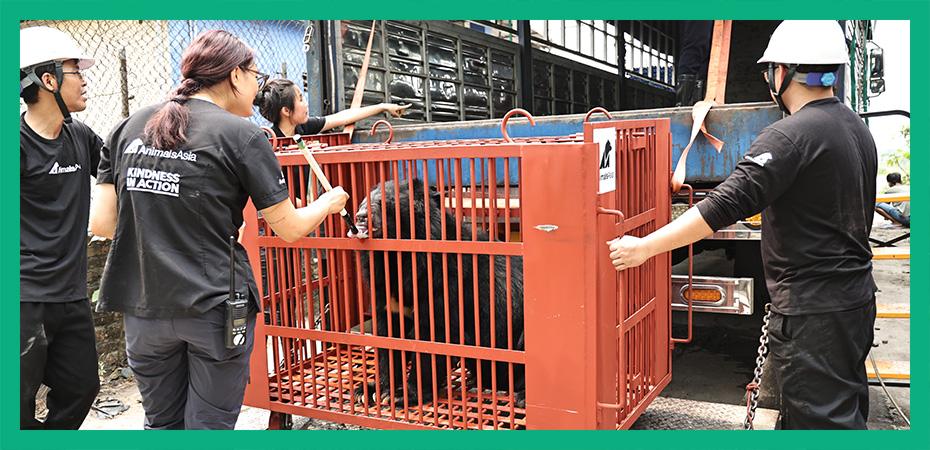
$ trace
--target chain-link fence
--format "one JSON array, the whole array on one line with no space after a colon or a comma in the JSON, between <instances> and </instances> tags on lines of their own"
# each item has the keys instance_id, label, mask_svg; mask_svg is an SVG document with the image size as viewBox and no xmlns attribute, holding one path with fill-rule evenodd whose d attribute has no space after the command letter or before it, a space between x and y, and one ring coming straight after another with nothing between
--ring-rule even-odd
<instances>
[{"instance_id":1,"label":"chain-link fence","mask_svg":"<svg viewBox=\"0 0 930 450\"><path fill-rule=\"evenodd\" d=\"M183 51L199 33L212 29L223 29L236 35L255 51L259 70L275 78L284 77L302 86L302 76L307 66L306 54L302 47L307 21L91 21L69 20L65 21L23 21L20 28L42 25L56 28L69 33L88 54L96 59L96 64L85 72L88 77L88 95L87 110L73 115L102 136L106 135L119 121L143 107L161 101L180 82L180 62ZM251 120L263 125L268 123L256 113Z\"/></svg>"}]
</instances>

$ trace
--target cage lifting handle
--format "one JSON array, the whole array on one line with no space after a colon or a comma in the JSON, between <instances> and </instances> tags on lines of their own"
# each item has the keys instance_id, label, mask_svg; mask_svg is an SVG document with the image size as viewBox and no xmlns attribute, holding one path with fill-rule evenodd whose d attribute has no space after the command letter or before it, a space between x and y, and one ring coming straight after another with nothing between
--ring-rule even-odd
<instances>
[{"instance_id":1,"label":"cage lifting handle","mask_svg":"<svg viewBox=\"0 0 930 450\"><path fill-rule=\"evenodd\" d=\"M672 333L672 328L669 326L670 346L673 347L675 343L691 343L693 336L693 275L694 271L693 258L693 243L688 245L688 277L687 302L688 308L687 312L688 316L687 338L675 338ZM690 209L693 206L694 194L694 188L689 184L682 184L680 189L687 190L688 194L688 205ZM668 313L671 314L671 308Z\"/></svg>"},{"instance_id":2,"label":"cage lifting handle","mask_svg":"<svg viewBox=\"0 0 930 450\"><path fill-rule=\"evenodd\" d=\"M597 206L597 213L600 214L616 216L618 221L617 225L618 231L623 232L622 226L626 216L620 211ZM597 408L611 410L621 410L627 406L622 403L608 403L597 401L596 404ZM587 122L587 115L584 121ZM591 111L594 112L597 108L596 108Z\"/></svg>"},{"instance_id":3,"label":"cage lifting handle","mask_svg":"<svg viewBox=\"0 0 930 450\"><path fill-rule=\"evenodd\" d=\"M521 108L516 108L511 110L502 118L501 127L501 131L505 142L514 142L512 138L508 134L506 127L509 120L513 115L518 114L525 116L529 121L532 126L535 126L535 120L531 114L527 111Z\"/></svg>"},{"instance_id":4,"label":"cage lifting handle","mask_svg":"<svg viewBox=\"0 0 930 450\"><path fill-rule=\"evenodd\" d=\"M625 215L621 211L609 209L602 207L598 207L597 210L598 214L612 215L617 216L619 220L618 224L622 224L625 219Z\"/></svg>"},{"instance_id":5,"label":"cage lifting handle","mask_svg":"<svg viewBox=\"0 0 930 450\"><path fill-rule=\"evenodd\" d=\"M623 222L625 221L625 217L624 213L618 210L614 210L598 206L597 209L597 214L610 215L617 217L617 222L616 227L618 236L614 239L619 239L626 232L623 228Z\"/></svg>"},{"instance_id":6,"label":"cage lifting handle","mask_svg":"<svg viewBox=\"0 0 930 450\"><path fill-rule=\"evenodd\" d=\"M391 143L394 135L394 131L392 125L387 120L381 119L373 124L369 132L369 136L373 136L380 124L385 124L388 128L389 134L387 139L382 143L386 144Z\"/></svg>"},{"instance_id":7,"label":"cage lifting handle","mask_svg":"<svg viewBox=\"0 0 930 450\"><path fill-rule=\"evenodd\" d=\"M262 126L260 128L266 135L268 137L273 148L273 150L278 151L278 139L275 133L271 128Z\"/></svg>"},{"instance_id":8,"label":"cage lifting handle","mask_svg":"<svg viewBox=\"0 0 930 450\"><path fill-rule=\"evenodd\" d=\"M610 114L605 108L601 107L594 107L586 114L584 118L583 123L588 123L591 116L595 113L600 113L606 116L608 119L612 120L612 116Z\"/></svg>"}]
</instances>

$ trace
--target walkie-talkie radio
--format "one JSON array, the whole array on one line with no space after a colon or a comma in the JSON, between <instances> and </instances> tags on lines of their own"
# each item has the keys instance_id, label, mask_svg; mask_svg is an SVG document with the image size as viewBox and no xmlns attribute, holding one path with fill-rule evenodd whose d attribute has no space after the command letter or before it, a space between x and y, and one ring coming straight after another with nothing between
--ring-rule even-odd
<instances>
[{"instance_id":1,"label":"walkie-talkie radio","mask_svg":"<svg viewBox=\"0 0 930 450\"><path fill-rule=\"evenodd\" d=\"M225 339L226 348L231 349L244 346L246 341L248 306L248 301L247 297L236 291L235 274L236 270L235 261L235 254L236 236L230 236L230 277L229 296L226 302Z\"/></svg>"}]
</instances>

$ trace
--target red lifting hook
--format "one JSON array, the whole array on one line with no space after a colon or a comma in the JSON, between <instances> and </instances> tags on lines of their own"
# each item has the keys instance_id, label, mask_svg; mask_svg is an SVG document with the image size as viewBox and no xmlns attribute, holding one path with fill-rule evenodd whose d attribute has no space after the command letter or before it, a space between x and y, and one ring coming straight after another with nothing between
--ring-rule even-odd
<instances>
[{"instance_id":1,"label":"red lifting hook","mask_svg":"<svg viewBox=\"0 0 930 450\"><path fill-rule=\"evenodd\" d=\"M584 118L583 123L588 123L591 116L595 113L600 113L604 115L609 119L612 119L612 117L608 111L604 108L600 107L594 107L586 114Z\"/></svg>"},{"instance_id":2,"label":"red lifting hook","mask_svg":"<svg viewBox=\"0 0 930 450\"><path fill-rule=\"evenodd\" d=\"M518 114L525 116L529 121L532 126L535 126L535 121L532 115L527 111L521 108L516 108L509 111L502 119L501 126L501 130L503 137L506 142L514 142L512 138L508 134L506 127L509 120L513 115Z\"/></svg>"},{"instance_id":3,"label":"red lifting hook","mask_svg":"<svg viewBox=\"0 0 930 450\"><path fill-rule=\"evenodd\" d=\"M392 125L387 121L382 119L375 122L370 130L369 134L373 136L377 129L379 125L383 124L387 126L389 131L388 139L383 142L385 144L391 143L394 133Z\"/></svg>"}]
</instances>

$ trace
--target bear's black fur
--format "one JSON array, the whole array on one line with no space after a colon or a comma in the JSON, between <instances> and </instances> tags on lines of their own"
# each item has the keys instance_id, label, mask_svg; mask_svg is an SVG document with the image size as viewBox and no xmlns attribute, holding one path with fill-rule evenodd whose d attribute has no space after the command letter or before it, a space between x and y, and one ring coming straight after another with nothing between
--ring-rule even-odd
<instances>
[{"instance_id":1,"label":"bear's black fur","mask_svg":"<svg viewBox=\"0 0 930 450\"><path fill-rule=\"evenodd\" d=\"M444 267L442 253L431 254L433 307L430 312L427 253L417 252L412 267L412 252L400 252L402 295L398 288L398 252L385 251L362 251L360 257L365 289L369 291L373 277L376 324L375 335L417 339L414 308L419 318L419 340L445 342L448 331L449 343L491 347L491 332L495 332L495 348L508 348L507 293L509 288L511 299L513 350L523 350L523 270L522 257L510 257L510 285L507 287L506 256L494 256L494 312L495 330L491 330L489 255L446 254ZM392 181L384 182L384 193L379 184L371 191L370 198L363 201L356 215L356 225L362 233L368 233L373 238L395 239L398 235L395 211L400 210L400 239L426 240L426 208L429 207L430 235L432 240L442 240L442 194L430 185L428 207L424 197L424 183L416 178L412 182L413 233L410 222L411 192L408 179L401 181L399 187ZM402 381L407 383L406 404L413 405L432 400L434 387L439 394L448 382L447 361L453 368L459 363L458 359L435 354L437 387L432 385L432 355L421 353L418 362L410 352L407 359L412 365L405 381L406 367L402 367L401 351L393 351L393 372L389 366L388 349L378 349L380 380L368 385L368 394L373 400L376 386L383 396L390 395L392 371L396 405L403 406ZM484 360L481 365L481 389L510 390L508 363L496 363L496 386L492 386L492 363ZM525 369L522 364L513 364L514 390L518 406L523 406L525 394ZM445 211L446 240L457 240L455 216ZM477 361L466 357L465 366L468 370L469 385L477 387ZM461 226L461 240L471 241L472 227L464 222ZM400 294L403 300L405 329L400 329ZM477 340L475 329L475 304L477 300L480 328ZM448 288L449 327L446 331L445 292ZM476 241L489 241L489 235L479 228ZM477 259L477 297L474 291L474 263L473 258ZM356 390L357 401L364 401L365 385ZM419 279L416 287L418 303L414 305L414 271ZM422 387L423 398L417 398L418 381ZM461 290L458 269L460 262L462 271ZM388 314L393 322L389 335ZM459 311L459 296L464 310ZM395 192L398 200L395 206Z\"/></svg>"}]
</instances>

